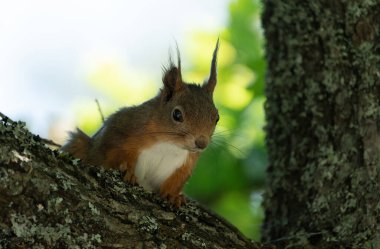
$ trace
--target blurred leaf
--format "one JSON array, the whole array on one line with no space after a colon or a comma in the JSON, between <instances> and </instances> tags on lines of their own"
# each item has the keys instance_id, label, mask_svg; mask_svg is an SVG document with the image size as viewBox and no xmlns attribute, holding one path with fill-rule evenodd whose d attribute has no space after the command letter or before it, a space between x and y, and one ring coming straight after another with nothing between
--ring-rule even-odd
<instances>
[{"instance_id":1,"label":"blurred leaf","mask_svg":"<svg viewBox=\"0 0 380 249\"><path fill-rule=\"evenodd\" d=\"M264 79L266 63L263 57L263 38L260 21L261 3L257 0L239 0L231 2L228 28L221 33L221 44L219 52L220 60L218 64L218 81L214 96L221 117L213 139L213 143L201 157L192 177L186 187L186 193L201 201L211 207L234 224L248 236L257 240L260 236L259 230L263 217L263 211L261 207L261 195L257 195L255 191L262 188L265 182L267 159L264 140L265 135L263 129L265 124L264 109ZM190 49L193 64L191 66L192 75L203 75L209 71L213 41L215 41L217 36L199 31L192 35L190 45L199 47ZM204 48L197 45L204 44Z\"/></svg>"},{"instance_id":2,"label":"blurred leaf","mask_svg":"<svg viewBox=\"0 0 380 249\"><path fill-rule=\"evenodd\" d=\"M151 79L145 76L148 74L141 72L129 72L121 66L121 63L116 62L109 62L99 65L97 69L91 73L88 78L88 83L93 86L103 94L117 101L121 105L129 105L141 103L146 100L154 96L157 91L153 86L156 84Z\"/></svg>"},{"instance_id":3,"label":"blurred leaf","mask_svg":"<svg viewBox=\"0 0 380 249\"><path fill-rule=\"evenodd\" d=\"M255 193L251 195L251 197L248 196L239 192L228 192L213 205L213 209L219 214L224 217L239 228L243 234L257 241L260 239L260 229L262 221L264 216L264 212L261 206L262 198L260 193Z\"/></svg>"}]
</instances>

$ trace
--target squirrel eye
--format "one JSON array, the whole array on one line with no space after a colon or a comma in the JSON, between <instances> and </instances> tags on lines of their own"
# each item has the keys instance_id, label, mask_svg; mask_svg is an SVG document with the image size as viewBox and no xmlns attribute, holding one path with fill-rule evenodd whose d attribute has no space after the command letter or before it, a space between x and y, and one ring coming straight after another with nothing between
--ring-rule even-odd
<instances>
[{"instance_id":1,"label":"squirrel eye","mask_svg":"<svg viewBox=\"0 0 380 249\"><path fill-rule=\"evenodd\" d=\"M182 113L179 109L175 108L173 111L172 115L174 120L178 122L183 122L183 117Z\"/></svg>"},{"instance_id":2,"label":"squirrel eye","mask_svg":"<svg viewBox=\"0 0 380 249\"><path fill-rule=\"evenodd\" d=\"M216 123L218 123L220 117L218 113L217 116Z\"/></svg>"}]
</instances>

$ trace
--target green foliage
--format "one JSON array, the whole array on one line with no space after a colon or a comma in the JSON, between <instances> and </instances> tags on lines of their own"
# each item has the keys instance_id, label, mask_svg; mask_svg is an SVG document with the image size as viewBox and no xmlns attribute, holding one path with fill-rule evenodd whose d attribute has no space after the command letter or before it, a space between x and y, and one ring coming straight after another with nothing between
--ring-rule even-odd
<instances>
[{"instance_id":1,"label":"green foliage","mask_svg":"<svg viewBox=\"0 0 380 249\"><path fill-rule=\"evenodd\" d=\"M214 137L213 145L203 154L193 175L186 187L186 193L201 201L212 208L238 227L246 235L256 240L260 238L260 228L263 217L260 190L265 183L265 169L267 162L263 131L264 121L263 105L265 100L264 95L264 77L266 65L263 55L263 38L260 23L261 1L239 0L231 3L228 27L221 35L221 46L220 50L218 84L215 94L215 100L219 109L221 119ZM192 44L213 44L214 35L198 33L193 36L197 41ZM209 65L195 60L192 71L205 71Z\"/></svg>"},{"instance_id":2,"label":"green foliage","mask_svg":"<svg viewBox=\"0 0 380 249\"><path fill-rule=\"evenodd\" d=\"M265 182L265 169L267 162L264 144L264 114L263 107L265 99L263 94L266 63L263 57L263 38L260 21L261 3L257 0L239 0L231 2L229 10L229 19L227 28L220 33L221 45L218 57L218 84L215 91L214 96L221 118L213 138L213 142L199 160L197 167L185 190L186 194L202 202L226 218L240 229L245 235L256 240L260 239L260 226L263 219L263 211L261 205L261 190ZM140 78L147 73L135 72L124 72L117 63L109 63L99 67L93 74L89 75L88 80L90 84L110 98L101 100L103 110L107 115L123 105L137 104L155 95L151 84L156 81L150 78ZM189 46L184 53L184 62L190 61L189 68L184 67L184 80L190 80L194 82L202 82L209 73L212 52L218 36L209 33L197 32L190 36ZM92 102L88 108L81 107L80 117L78 126L90 133L95 132L101 124L101 120L94 122L94 117L99 116Z\"/></svg>"}]
</instances>

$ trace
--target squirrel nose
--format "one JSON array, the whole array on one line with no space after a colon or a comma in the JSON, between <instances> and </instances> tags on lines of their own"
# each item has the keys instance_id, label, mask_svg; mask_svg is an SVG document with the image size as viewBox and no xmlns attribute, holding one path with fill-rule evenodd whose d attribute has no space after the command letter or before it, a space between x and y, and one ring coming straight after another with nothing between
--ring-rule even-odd
<instances>
[{"instance_id":1,"label":"squirrel nose","mask_svg":"<svg viewBox=\"0 0 380 249\"><path fill-rule=\"evenodd\" d=\"M205 136L202 136L198 137L195 141L195 145L198 147L196 148L202 149L206 148L208 143L207 138Z\"/></svg>"}]
</instances>

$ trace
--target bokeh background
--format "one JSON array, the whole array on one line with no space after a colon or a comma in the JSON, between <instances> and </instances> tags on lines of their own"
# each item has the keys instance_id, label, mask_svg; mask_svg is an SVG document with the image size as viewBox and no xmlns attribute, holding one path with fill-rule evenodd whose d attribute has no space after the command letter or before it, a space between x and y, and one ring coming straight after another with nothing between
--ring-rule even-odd
<instances>
[{"instance_id":1,"label":"bokeh background","mask_svg":"<svg viewBox=\"0 0 380 249\"><path fill-rule=\"evenodd\" d=\"M262 30L260 20L261 2L257 0L225 0L195 1L153 0L133 1L115 0L111 1L89 0L74 1L26 0L0 2L0 111L15 120L24 120L32 132L60 143L64 142L68 132L77 126L92 135L101 125L102 121L94 99L98 100L105 117L123 106L142 103L156 94L161 86L162 66L167 63L170 47L174 52L177 41L182 57L184 81L201 82L208 77L211 57L217 38L221 39L218 62L218 83L214 97L221 117L211 145L203 154L192 177L186 186L185 193L212 209L235 225L246 235L255 240L260 240L260 226L263 220L262 195L265 183L265 170L267 162L264 140L264 116L263 107L265 99L263 94L265 67Z\"/></svg>"}]
</instances>

